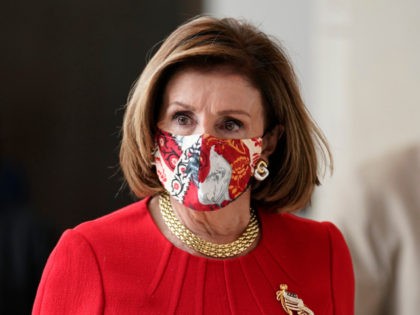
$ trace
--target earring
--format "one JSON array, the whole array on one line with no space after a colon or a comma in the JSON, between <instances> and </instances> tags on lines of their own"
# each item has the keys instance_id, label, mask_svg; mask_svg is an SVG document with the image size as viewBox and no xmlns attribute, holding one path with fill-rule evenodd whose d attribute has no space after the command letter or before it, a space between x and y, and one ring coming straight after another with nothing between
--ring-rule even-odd
<instances>
[{"instance_id":1,"label":"earring","mask_svg":"<svg viewBox=\"0 0 420 315\"><path fill-rule=\"evenodd\" d=\"M259 181L262 181L266 179L268 177L269 173L267 162L263 161L265 160L261 160L257 163L256 168L254 173L254 177Z\"/></svg>"}]
</instances>

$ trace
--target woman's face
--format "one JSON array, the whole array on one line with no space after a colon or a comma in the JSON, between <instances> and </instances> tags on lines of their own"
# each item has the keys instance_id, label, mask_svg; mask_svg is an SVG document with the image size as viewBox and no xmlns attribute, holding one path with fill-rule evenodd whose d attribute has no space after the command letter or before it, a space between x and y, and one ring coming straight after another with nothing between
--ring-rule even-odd
<instances>
[{"instance_id":1,"label":"woman's face","mask_svg":"<svg viewBox=\"0 0 420 315\"><path fill-rule=\"evenodd\" d=\"M158 128L176 135L209 134L219 138L250 138L263 135L264 127L264 117L261 93L251 85L247 78L234 72L230 67L222 66L209 71L191 67L183 69L175 73L169 81L164 92L162 108L159 117Z\"/></svg>"}]
</instances>

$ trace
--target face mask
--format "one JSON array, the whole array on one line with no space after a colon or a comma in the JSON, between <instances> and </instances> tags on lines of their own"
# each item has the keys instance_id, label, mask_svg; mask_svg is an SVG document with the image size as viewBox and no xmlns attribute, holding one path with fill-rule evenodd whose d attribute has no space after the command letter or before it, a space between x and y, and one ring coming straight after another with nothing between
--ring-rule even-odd
<instances>
[{"instance_id":1,"label":"face mask","mask_svg":"<svg viewBox=\"0 0 420 315\"><path fill-rule=\"evenodd\" d=\"M208 211L223 208L235 200L247 189L257 163L261 156L262 144L262 137L257 137L250 139L220 139L207 134L199 135L177 136L158 129L156 137L155 163L158 176L161 183L168 192L186 207L200 211Z\"/></svg>"}]
</instances>

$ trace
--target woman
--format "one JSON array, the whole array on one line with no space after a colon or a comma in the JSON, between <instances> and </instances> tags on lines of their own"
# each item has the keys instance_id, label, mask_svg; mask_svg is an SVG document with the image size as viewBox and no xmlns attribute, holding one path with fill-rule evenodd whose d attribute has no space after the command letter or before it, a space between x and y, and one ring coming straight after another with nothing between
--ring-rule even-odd
<instances>
[{"instance_id":1,"label":"woman","mask_svg":"<svg viewBox=\"0 0 420 315\"><path fill-rule=\"evenodd\" d=\"M340 232L330 223L316 223L287 213L307 205L318 178L317 146L329 156L325 141L308 114L301 99L292 68L284 53L271 39L251 25L234 20L199 17L181 26L168 37L145 68L130 96L125 115L120 156L122 169L133 192L142 200L97 220L85 223L65 232L47 263L34 306L35 314L259 314L353 314L353 274L349 253Z\"/></svg>"}]
</instances>

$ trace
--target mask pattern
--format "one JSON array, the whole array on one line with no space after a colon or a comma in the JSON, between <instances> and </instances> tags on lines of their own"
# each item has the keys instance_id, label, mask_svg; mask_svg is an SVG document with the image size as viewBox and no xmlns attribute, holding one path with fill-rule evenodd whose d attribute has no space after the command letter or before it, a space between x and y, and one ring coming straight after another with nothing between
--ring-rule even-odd
<instances>
[{"instance_id":1,"label":"mask pattern","mask_svg":"<svg viewBox=\"0 0 420 315\"><path fill-rule=\"evenodd\" d=\"M220 139L207 134L199 135L179 136L160 130L156 134L155 164L159 179L167 191L180 202L191 209L202 211L214 210L224 207L239 197L247 188L254 171L255 166L261 155L262 141L260 137L249 139Z\"/></svg>"}]
</instances>

